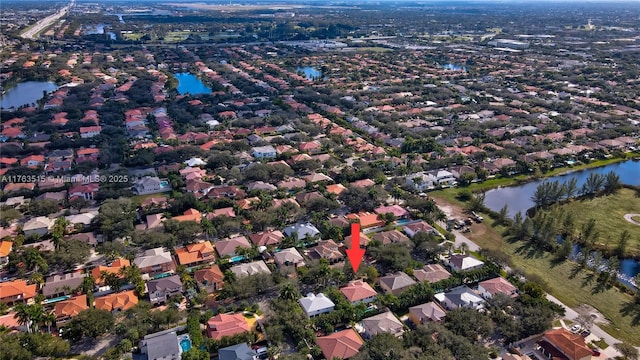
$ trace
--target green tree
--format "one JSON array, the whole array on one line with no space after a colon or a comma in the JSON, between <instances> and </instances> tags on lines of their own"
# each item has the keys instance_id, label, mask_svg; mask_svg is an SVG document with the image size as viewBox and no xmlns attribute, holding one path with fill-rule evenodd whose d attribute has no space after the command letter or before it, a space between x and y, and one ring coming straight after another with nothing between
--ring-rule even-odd
<instances>
[{"instance_id":1,"label":"green tree","mask_svg":"<svg viewBox=\"0 0 640 360\"><path fill-rule=\"evenodd\" d=\"M72 318L68 324L64 327L63 338L76 341L85 336L87 337L96 338L108 332L113 328L115 321L113 314L104 310L91 308L81 311L76 317Z\"/></svg>"},{"instance_id":2,"label":"green tree","mask_svg":"<svg viewBox=\"0 0 640 360\"><path fill-rule=\"evenodd\" d=\"M52 235L52 240L56 249L59 249L62 240L67 231L67 227L71 224L65 217L58 217L55 221L53 227L51 231Z\"/></svg>"},{"instance_id":3,"label":"green tree","mask_svg":"<svg viewBox=\"0 0 640 360\"><path fill-rule=\"evenodd\" d=\"M638 360L639 356L638 349L631 345L626 343L618 343L613 345L619 351L622 356L622 359L627 360Z\"/></svg>"},{"instance_id":4,"label":"green tree","mask_svg":"<svg viewBox=\"0 0 640 360\"><path fill-rule=\"evenodd\" d=\"M198 349L196 348L192 348L186 352L182 353L181 358L183 360L208 360L210 359L210 355L207 351Z\"/></svg>"}]
</instances>

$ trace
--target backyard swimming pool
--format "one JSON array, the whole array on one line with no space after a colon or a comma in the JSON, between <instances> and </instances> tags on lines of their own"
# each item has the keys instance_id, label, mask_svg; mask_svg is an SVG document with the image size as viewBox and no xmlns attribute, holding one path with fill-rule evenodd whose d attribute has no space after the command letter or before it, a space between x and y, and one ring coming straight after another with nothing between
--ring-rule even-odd
<instances>
[{"instance_id":1,"label":"backyard swimming pool","mask_svg":"<svg viewBox=\"0 0 640 360\"><path fill-rule=\"evenodd\" d=\"M192 345L190 339L188 335L183 335L179 343L182 350L182 352L186 352L190 350Z\"/></svg>"}]
</instances>

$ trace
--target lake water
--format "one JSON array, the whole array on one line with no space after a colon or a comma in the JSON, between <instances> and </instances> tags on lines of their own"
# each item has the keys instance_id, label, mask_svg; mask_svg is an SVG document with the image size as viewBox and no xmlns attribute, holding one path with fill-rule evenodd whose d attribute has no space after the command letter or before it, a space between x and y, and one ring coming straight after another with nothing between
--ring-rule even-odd
<instances>
[{"instance_id":1,"label":"lake water","mask_svg":"<svg viewBox=\"0 0 640 360\"><path fill-rule=\"evenodd\" d=\"M17 108L24 105L35 103L43 97L43 91L50 92L55 91L58 87L52 82L30 81L18 83L15 87L10 88L2 97L0 101L0 107L5 108L3 109Z\"/></svg>"},{"instance_id":2,"label":"lake water","mask_svg":"<svg viewBox=\"0 0 640 360\"><path fill-rule=\"evenodd\" d=\"M313 80L322 76L322 72L314 67L298 67L297 69L296 67L296 72L302 72L304 73L306 78L310 80Z\"/></svg>"},{"instance_id":3,"label":"lake water","mask_svg":"<svg viewBox=\"0 0 640 360\"><path fill-rule=\"evenodd\" d=\"M512 218L516 213L520 212L524 215L528 209L535 205L531 199L537 187L542 183L546 181L553 181L557 180L562 183L567 181L571 178L576 178L579 188L582 186L590 174L594 173L605 174L612 171L619 175L622 183L630 185L640 185L640 161L629 160L623 162L612 164L606 166L578 171L530 182L519 186L505 187L490 190L486 193L485 204L490 210L499 211L504 205L508 205L509 215Z\"/></svg>"},{"instance_id":4,"label":"lake water","mask_svg":"<svg viewBox=\"0 0 640 360\"><path fill-rule=\"evenodd\" d=\"M173 75L177 78L179 83L177 89L178 93L182 95L188 93L192 95L203 94L211 94L211 89L204 84L199 78L192 74L188 73L177 73Z\"/></svg>"}]
</instances>

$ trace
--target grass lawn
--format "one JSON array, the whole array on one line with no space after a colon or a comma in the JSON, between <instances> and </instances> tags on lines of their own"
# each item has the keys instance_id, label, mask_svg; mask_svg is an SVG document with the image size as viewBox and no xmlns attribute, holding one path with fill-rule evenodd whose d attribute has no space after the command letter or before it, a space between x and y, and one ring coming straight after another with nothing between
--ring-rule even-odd
<instances>
[{"instance_id":1,"label":"grass lawn","mask_svg":"<svg viewBox=\"0 0 640 360\"><path fill-rule=\"evenodd\" d=\"M122 35L124 39L128 40L132 40L136 41L140 39L140 38L145 35L141 33L123 33Z\"/></svg>"},{"instance_id":2,"label":"grass lawn","mask_svg":"<svg viewBox=\"0 0 640 360\"><path fill-rule=\"evenodd\" d=\"M599 238L597 243L604 248L612 249L616 247L621 234L625 229L631 234L626 251L626 256L640 256L640 226L630 223L623 218L624 214L640 212L640 198L636 196L635 191L626 188L620 190L617 194L589 199L576 200L562 206L563 212L571 212L574 214L578 228L592 218L596 220L597 228L599 232Z\"/></svg>"},{"instance_id":3,"label":"grass lawn","mask_svg":"<svg viewBox=\"0 0 640 360\"><path fill-rule=\"evenodd\" d=\"M167 199L171 197L171 192L167 192L163 193L156 193L144 195L136 195L131 197L131 199L132 203L138 206L147 199L155 197L157 198L160 197L166 197Z\"/></svg>"},{"instance_id":4,"label":"grass lawn","mask_svg":"<svg viewBox=\"0 0 640 360\"><path fill-rule=\"evenodd\" d=\"M607 325L599 324L601 328L613 336L636 346L640 346L640 326L631 326L631 317L623 317L619 311L623 304L632 300L631 296L620 292L614 288L597 294L592 293L592 286L583 284L584 278L589 272L583 271L572 277L574 264L568 261L558 264L554 263L552 254L528 250L523 242L512 243L505 240L501 234L505 228L490 226L492 220L485 215L485 223L472 225L472 233L465 234L473 241L483 248L500 251L508 256L511 260L513 267L526 275L535 277L544 280L544 289L570 307L575 308L582 304L588 304L597 309L611 323ZM435 198L444 200L448 197L433 193ZM450 203L455 206L465 205L456 200Z\"/></svg>"}]
</instances>

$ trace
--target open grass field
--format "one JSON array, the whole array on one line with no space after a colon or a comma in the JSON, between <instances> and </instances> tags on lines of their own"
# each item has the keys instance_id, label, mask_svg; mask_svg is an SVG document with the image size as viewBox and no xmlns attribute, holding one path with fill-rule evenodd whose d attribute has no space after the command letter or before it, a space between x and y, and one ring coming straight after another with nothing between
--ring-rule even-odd
<instances>
[{"instance_id":1,"label":"open grass field","mask_svg":"<svg viewBox=\"0 0 640 360\"><path fill-rule=\"evenodd\" d=\"M573 275L574 263L567 261L557 264L551 254L532 250L527 248L523 242L508 242L502 237L503 227L492 227L490 218L485 215L485 223L472 225L472 233L465 234L473 241L483 248L499 251L509 257L513 267L527 276L544 279L544 289L570 307L575 308L582 304L587 304L593 306L608 320L610 324L599 324L601 328L620 340L639 346L640 342L640 326L632 326L630 317L623 317L620 310L624 304L631 301L632 297L613 288L600 293L592 293L593 284L584 284L585 278L591 272L583 271ZM456 200L448 203L447 196L442 196L441 192L429 194L439 202L447 202L450 206L457 207L464 204Z\"/></svg>"},{"instance_id":2,"label":"open grass field","mask_svg":"<svg viewBox=\"0 0 640 360\"><path fill-rule=\"evenodd\" d=\"M140 39L140 38L145 35L142 33L122 33L122 37L127 40L132 40L136 41Z\"/></svg>"},{"instance_id":3,"label":"open grass field","mask_svg":"<svg viewBox=\"0 0 640 360\"><path fill-rule=\"evenodd\" d=\"M640 256L640 226L631 223L625 220L623 216L630 213L640 213L640 197L637 197L635 191L626 188L621 190L616 194L607 196L597 197L593 199L584 199L576 200L562 206L563 212L572 212L575 216L577 226L579 227L590 219L595 219L599 233L598 244L606 248L612 249L616 247L621 234L625 229L631 234L625 253L626 256Z\"/></svg>"}]
</instances>

